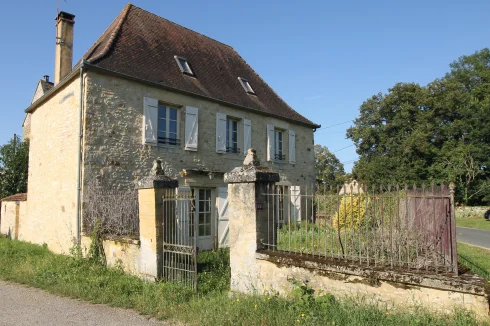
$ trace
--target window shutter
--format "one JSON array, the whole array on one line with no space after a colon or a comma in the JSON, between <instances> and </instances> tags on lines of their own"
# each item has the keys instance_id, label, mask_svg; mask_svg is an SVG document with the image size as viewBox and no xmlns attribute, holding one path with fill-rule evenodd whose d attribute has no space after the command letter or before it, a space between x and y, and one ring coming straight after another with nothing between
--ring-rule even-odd
<instances>
[{"instance_id":1,"label":"window shutter","mask_svg":"<svg viewBox=\"0 0 490 326\"><path fill-rule=\"evenodd\" d=\"M220 248L229 247L229 228L228 205L228 187L218 187L217 189L218 195L217 199L218 227L218 244Z\"/></svg>"},{"instance_id":2,"label":"window shutter","mask_svg":"<svg viewBox=\"0 0 490 326\"><path fill-rule=\"evenodd\" d=\"M251 120L245 119L243 120L244 128L244 143L243 152L244 156L246 156L248 152L249 149L252 148L251 141Z\"/></svg>"},{"instance_id":3,"label":"window shutter","mask_svg":"<svg viewBox=\"0 0 490 326\"><path fill-rule=\"evenodd\" d=\"M185 150L193 151L197 151L198 147L198 108L187 106L186 108L185 131Z\"/></svg>"},{"instance_id":4,"label":"window shutter","mask_svg":"<svg viewBox=\"0 0 490 326\"><path fill-rule=\"evenodd\" d=\"M293 130L289 130L289 163L291 164L295 164L295 131Z\"/></svg>"},{"instance_id":5,"label":"window shutter","mask_svg":"<svg viewBox=\"0 0 490 326\"><path fill-rule=\"evenodd\" d=\"M270 124L267 124L267 159L268 161L272 161L274 158L274 142L274 126Z\"/></svg>"},{"instance_id":6,"label":"window shutter","mask_svg":"<svg viewBox=\"0 0 490 326\"><path fill-rule=\"evenodd\" d=\"M216 152L219 153L225 153L226 151L226 136L227 118L226 114L220 113L218 112L216 115Z\"/></svg>"},{"instance_id":7,"label":"window shutter","mask_svg":"<svg viewBox=\"0 0 490 326\"><path fill-rule=\"evenodd\" d=\"M291 194L290 198L291 204L290 223L301 222L301 197L300 186L291 186L290 189L290 194Z\"/></svg>"},{"instance_id":8,"label":"window shutter","mask_svg":"<svg viewBox=\"0 0 490 326\"><path fill-rule=\"evenodd\" d=\"M157 145L157 141L158 117L158 100L152 98L144 97L144 109L143 120L142 141L144 145Z\"/></svg>"}]
</instances>

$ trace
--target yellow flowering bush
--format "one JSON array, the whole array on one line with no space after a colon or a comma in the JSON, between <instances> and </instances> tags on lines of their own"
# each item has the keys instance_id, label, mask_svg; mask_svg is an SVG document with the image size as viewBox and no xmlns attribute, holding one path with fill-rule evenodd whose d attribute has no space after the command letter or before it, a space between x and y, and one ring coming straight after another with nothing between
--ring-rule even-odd
<instances>
[{"instance_id":1,"label":"yellow flowering bush","mask_svg":"<svg viewBox=\"0 0 490 326\"><path fill-rule=\"evenodd\" d=\"M336 213L333 217L333 224L334 228L346 229L357 228L364 222L365 217L368 204L366 197L362 195L354 195L344 196L341 201L338 209Z\"/></svg>"}]
</instances>

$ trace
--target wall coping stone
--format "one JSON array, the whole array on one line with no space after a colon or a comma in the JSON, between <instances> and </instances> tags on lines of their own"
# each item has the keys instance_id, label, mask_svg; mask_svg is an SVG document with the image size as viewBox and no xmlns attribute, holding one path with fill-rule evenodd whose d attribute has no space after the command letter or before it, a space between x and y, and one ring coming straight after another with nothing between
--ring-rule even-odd
<instances>
[{"instance_id":1,"label":"wall coping stone","mask_svg":"<svg viewBox=\"0 0 490 326\"><path fill-rule=\"evenodd\" d=\"M256 252L256 259L268 261L280 266L295 266L315 271L326 276L337 277L341 274L366 278L373 287L379 285L379 281L383 281L397 283L401 286L405 285L423 287L476 295L486 297L488 300L490 296L490 286L488 282L478 275L473 274L456 276L449 274L434 274L419 272L409 272L390 270L384 267L378 267L376 268L351 264L347 264L338 260L308 255L300 255L288 252L265 250L260 250Z\"/></svg>"}]
</instances>

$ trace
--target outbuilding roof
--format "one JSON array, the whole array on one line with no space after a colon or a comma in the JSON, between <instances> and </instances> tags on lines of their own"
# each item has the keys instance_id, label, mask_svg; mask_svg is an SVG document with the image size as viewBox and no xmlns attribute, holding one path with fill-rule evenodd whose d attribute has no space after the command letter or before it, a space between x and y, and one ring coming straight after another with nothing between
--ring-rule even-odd
<instances>
[{"instance_id":1,"label":"outbuilding roof","mask_svg":"<svg viewBox=\"0 0 490 326\"><path fill-rule=\"evenodd\" d=\"M26 201L27 199L27 193L20 193L1 199L0 198L0 202L5 202L10 201L8 202L21 201Z\"/></svg>"}]
</instances>

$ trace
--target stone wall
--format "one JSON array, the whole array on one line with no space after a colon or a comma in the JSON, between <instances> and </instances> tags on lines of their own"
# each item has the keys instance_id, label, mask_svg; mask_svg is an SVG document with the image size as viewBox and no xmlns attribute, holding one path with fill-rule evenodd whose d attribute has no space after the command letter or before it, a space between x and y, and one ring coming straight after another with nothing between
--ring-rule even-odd
<instances>
[{"instance_id":1,"label":"stone wall","mask_svg":"<svg viewBox=\"0 0 490 326\"><path fill-rule=\"evenodd\" d=\"M125 187L133 187L139 178L148 174L154 159L161 156L165 163L166 174L179 180L180 184L186 184L179 172L183 169L202 168L215 171L226 172L241 164L244 158L243 150L243 127L239 122L238 141L242 154L216 154L216 113L220 112L238 118L251 120L252 130L252 147L256 149L260 159L265 163L267 143L266 130L268 123L284 129L293 129L296 133L296 164L282 163L274 163L273 168L280 173L285 184L298 185L312 184L315 179L313 141L313 133L311 128L255 113L249 110L243 110L219 104L200 98L160 89L137 82L89 71L88 78L85 147L85 163L84 180L89 180L102 177L114 186ZM166 102L182 106L179 112L181 145L177 147L153 147L142 145L143 97L151 97ZM184 150L184 127L185 114L184 109L186 105L199 108L199 121L198 152ZM222 179L210 181L207 177L189 177L187 181L202 186L208 186L211 181L216 186L224 186ZM284 149L288 150L288 138L285 134Z\"/></svg>"},{"instance_id":2,"label":"stone wall","mask_svg":"<svg viewBox=\"0 0 490 326\"><path fill-rule=\"evenodd\" d=\"M39 106L31 117L30 153L29 162L27 215L19 230L19 239L40 244L46 243L49 249L58 253L68 253L76 234L77 171L78 162L79 110L80 83L78 77L61 89L49 100Z\"/></svg>"},{"instance_id":3,"label":"stone wall","mask_svg":"<svg viewBox=\"0 0 490 326\"><path fill-rule=\"evenodd\" d=\"M12 239L18 239L19 229L24 221L25 215L26 215L27 203L26 201L2 201L0 207L1 210L0 215L0 233L6 235L10 235Z\"/></svg>"},{"instance_id":4,"label":"stone wall","mask_svg":"<svg viewBox=\"0 0 490 326\"><path fill-rule=\"evenodd\" d=\"M113 267L120 267L127 273L134 275L139 275L140 267L139 268L140 247L139 240L120 238L116 239L107 239L103 241L103 245L106 257L107 265ZM91 243L91 238L86 236L82 236L81 243L82 253L87 257Z\"/></svg>"},{"instance_id":5,"label":"stone wall","mask_svg":"<svg viewBox=\"0 0 490 326\"><path fill-rule=\"evenodd\" d=\"M440 275L426 275L419 273L402 273L390 271L378 271L356 267L337 266L333 264L319 262L319 258L309 261L307 256L292 258L283 256L278 251L276 254L260 253L255 254L258 273L253 288L263 292L276 291L283 295L289 295L296 287L289 281L293 279L302 282L308 282L309 286L318 292L330 293L340 298L344 297L357 298L369 303L384 306L387 310L423 307L432 311L447 313L454 312L454 308L461 307L473 311L479 318L488 318L489 310L489 301L485 281L476 276L460 277L455 277Z\"/></svg>"},{"instance_id":6,"label":"stone wall","mask_svg":"<svg viewBox=\"0 0 490 326\"><path fill-rule=\"evenodd\" d=\"M26 140L30 138L31 126L31 115L29 112L27 115L26 113L25 119L22 126L23 128L23 140Z\"/></svg>"}]
</instances>

